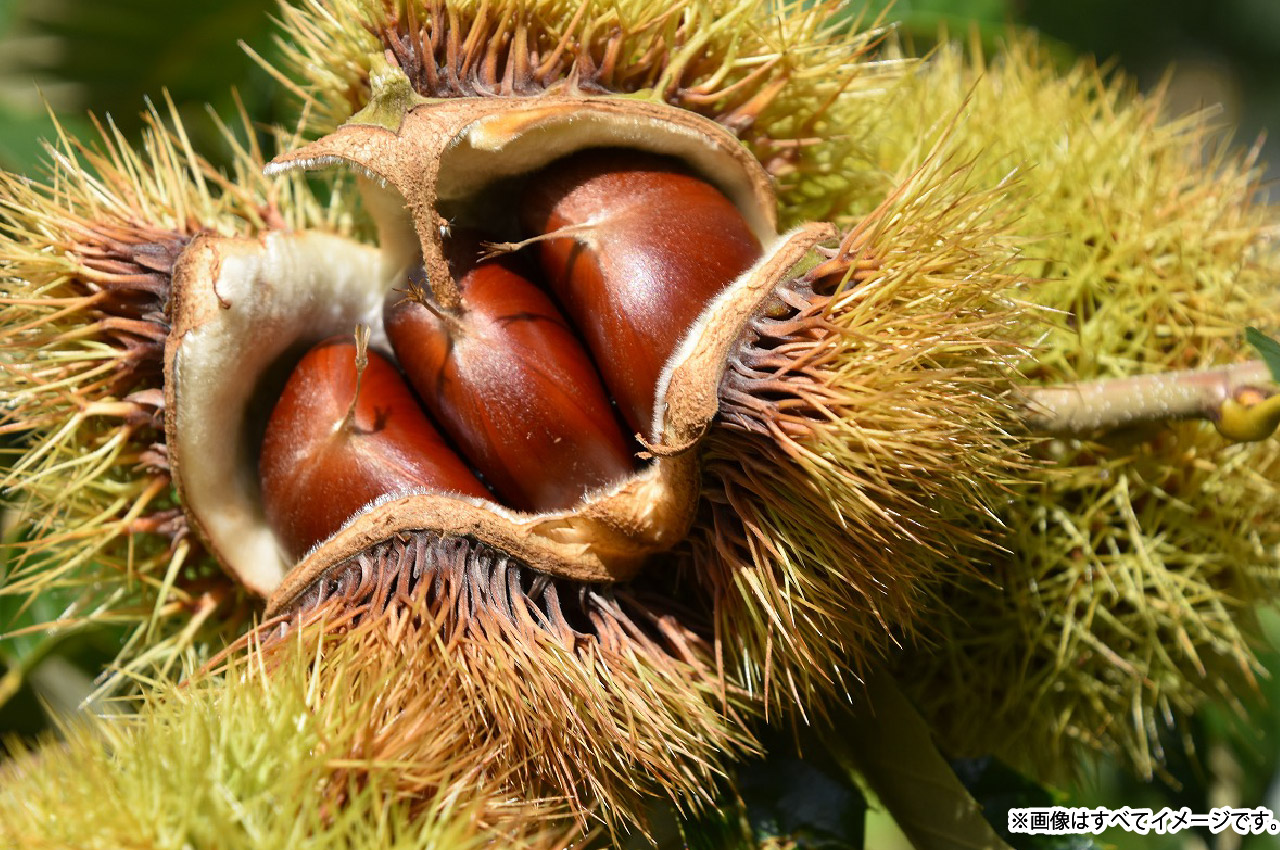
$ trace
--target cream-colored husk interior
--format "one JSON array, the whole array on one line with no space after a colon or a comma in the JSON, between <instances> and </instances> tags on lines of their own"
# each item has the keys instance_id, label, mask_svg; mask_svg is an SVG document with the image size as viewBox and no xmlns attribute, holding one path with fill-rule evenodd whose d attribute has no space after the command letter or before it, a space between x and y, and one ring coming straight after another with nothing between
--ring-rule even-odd
<instances>
[{"instance_id":1,"label":"cream-colored husk interior","mask_svg":"<svg viewBox=\"0 0 1280 850\"><path fill-rule=\"evenodd\" d=\"M245 423L251 415L266 415L248 410L259 376L295 345L353 332L359 322L373 328L372 345L387 348L381 320L383 296L390 284L380 250L329 235L272 233L258 240L205 237L193 243L175 273L174 327L167 359L169 366L167 425L178 485L185 505L214 554L253 591L265 595L278 586L288 566L266 522L257 475L256 448L245 441Z\"/></svg>"},{"instance_id":2,"label":"cream-colored husk interior","mask_svg":"<svg viewBox=\"0 0 1280 850\"><path fill-rule=\"evenodd\" d=\"M777 236L773 204L762 204L759 194L761 168L735 140L728 146L723 132L710 136L704 121L678 124L654 114L577 110L570 121L562 108L549 107L541 110L532 108L485 117L468 126L451 147L443 152L438 190L441 201L471 196L493 179L530 173L576 151L596 147L615 147L673 156L716 185L741 211L754 234L766 246Z\"/></svg>"}]
</instances>

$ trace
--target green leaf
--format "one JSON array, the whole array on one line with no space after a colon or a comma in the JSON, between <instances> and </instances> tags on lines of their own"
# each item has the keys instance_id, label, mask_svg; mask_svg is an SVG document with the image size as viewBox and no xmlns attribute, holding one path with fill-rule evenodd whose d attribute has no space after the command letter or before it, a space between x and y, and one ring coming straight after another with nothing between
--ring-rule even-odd
<instances>
[{"instance_id":1,"label":"green leaf","mask_svg":"<svg viewBox=\"0 0 1280 850\"><path fill-rule=\"evenodd\" d=\"M985 819L981 806L974 800L934 744L929 727L887 673L879 672L866 677L864 701L842 716L832 716L832 725L822 733L823 742L838 761L860 774L917 850L1011 850Z\"/></svg>"},{"instance_id":2,"label":"green leaf","mask_svg":"<svg viewBox=\"0 0 1280 850\"><path fill-rule=\"evenodd\" d=\"M1014 835L1008 834L1006 813L1013 808L1042 808L1054 805L1071 805L1060 802L1049 790L990 756L955 760L950 763L958 778L983 809L988 821L1004 840L1017 844L1018 850L1096 850L1099 846L1091 835Z\"/></svg>"},{"instance_id":3,"label":"green leaf","mask_svg":"<svg viewBox=\"0 0 1280 850\"><path fill-rule=\"evenodd\" d=\"M766 760L745 763L738 770L738 788L746 809L746 816L756 840L775 839L776 843L802 850L820 850L824 848L850 848L863 846L863 827L867 805L856 785L834 770L835 776L823 769L808 752L804 759L796 755L775 752L772 747Z\"/></svg>"},{"instance_id":4,"label":"green leaf","mask_svg":"<svg viewBox=\"0 0 1280 850\"><path fill-rule=\"evenodd\" d=\"M658 839L658 846L684 847L688 850L759 850L766 847L786 847L795 850L853 850L864 847L864 824L868 805L856 783L852 781L847 771L827 755L826 749L801 730L797 736L791 732L765 728L758 731L765 755L738 763L714 805L678 818L679 840L664 843ZM641 850L644 842L632 842L627 849ZM803 742L803 754L796 747Z\"/></svg>"},{"instance_id":5,"label":"green leaf","mask_svg":"<svg viewBox=\"0 0 1280 850\"><path fill-rule=\"evenodd\" d=\"M1280 342L1272 338L1253 327L1247 327L1245 332L1246 340L1259 354L1267 365L1273 380L1280 382Z\"/></svg>"},{"instance_id":6,"label":"green leaf","mask_svg":"<svg viewBox=\"0 0 1280 850\"><path fill-rule=\"evenodd\" d=\"M60 119L76 137L90 136L86 112L107 117L129 138L137 138L147 97L159 102L165 92L173 99L196 148L219 163L226 154L224 141L204 109L208 102L224 117L235 115L234 89L254 120L266 124L291 121L295 108L291 99L238 45L242 40L270 60L278 48L272 40L271 0L228 0L218 3L174 3L169 0L121 0L107 4L81 0L15 3L0 0L0 167L26 173L42 155L34 143L40 136L51 137L51 124L35 94L42 90Z\"/></svg>"}]
</instances>

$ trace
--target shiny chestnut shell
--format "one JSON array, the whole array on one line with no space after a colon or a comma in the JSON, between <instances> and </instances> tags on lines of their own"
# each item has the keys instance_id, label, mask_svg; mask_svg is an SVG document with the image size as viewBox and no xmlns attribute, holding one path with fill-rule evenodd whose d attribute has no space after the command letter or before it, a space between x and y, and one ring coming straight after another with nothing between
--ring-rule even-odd
<instances>
[{"instance_id":1,"label":"shiny chestnut shell","mask_svg":"<svg viewBox=\"0 0 1280 850\"><path fill-rule=\"evenodd\" d=\"M705 307L760 256L761 246L740 211L713 185L667 157L613 149L583 151L547 166L528 181L520 207L521 221L530 234L543 235L565 230L570 235L538 242L539 261L550 286L576 327L580 328L609 388L631 429L647 435L652 429L657 381L676 348Z\"/></svg>"},{"instance_id":2,"label":"shiny chestnut shell","mask_svg":"<svg viewBox=\"0 0 1280 850\"><path fill-rule=\"evenodd\" d=\"M451 242L450 263L461 297L461 308L448 313L430 305L419 274L411 295L394 290L387 298L383 321L400 365L431 413L490 484L503 504L526 512L568 509L590 491L609 486L634 472L633 457L590 358L548 296L525 275L520 258L510 255L479 262L479 240L463 236Z\"/></svg>"},{"instance_id":3,"label":"shiny chestnut shell","mask_svg":"<svg viewBox=\"0 0 1280 850\"><path fill-rule=\"evenodd\" d=\"M294 369L268 421L258 466L266 515L287 553L296 558L334 533L362 507L389 493L426 492L452 493L477 498L488 498L488 492L426 418L409 388L392 363L374 350L368 353L357 397L356 346L349 339L329 339L309 351ZM346 418L354 398L354 417Z\"/></svg>"}]
</instances>

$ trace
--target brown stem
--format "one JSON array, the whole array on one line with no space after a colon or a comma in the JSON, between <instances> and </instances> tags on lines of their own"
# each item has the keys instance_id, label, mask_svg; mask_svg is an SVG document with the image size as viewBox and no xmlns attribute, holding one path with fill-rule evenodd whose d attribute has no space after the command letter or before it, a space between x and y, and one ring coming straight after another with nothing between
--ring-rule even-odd
<instances>
[{"instance_id":1,"label":"brown stem","mask_svg":"<svg viewBox=\"0 0 1280 850\"><path fill-rule=\"evenodd\" d=\"M427 287L418 289L428 298L416 299L439 315L453 315L462 310L462 297L458 282L453 277L447 265L436 267L428 265L426 269Z\"/></svg>"},{"instance_id":2,"label":"brown stem","mask_svg":"<svg viewBox=\"0 0 1280 850\"><path fill-rule=\"evenodd\" d=\"M567 238L575 238L586 244L590 244L590 236L599 226L597 222L587 224L569 225L547 233L538 235L514 242L503 242L483 241L481 245L483 249L481 256L482 261L490 260L508 253L518 251L530 245L545 241Z\"/></svg>"},{"instance_id":3,"label":"brown stem","mask_svg":"<svg viewBox=\"0 0 1280 850\"><path fill-rule=\"evenodd\" d=\"M355 331L356 353L355 357L356 375L356 383L354 393L346 413L339 427L342 431L350 433L354 431L357 405L364 373L368 365L368 346L371 330L368 325L357 325Z\"/></svg>"},{"instance_id":4,"label":"brown stem","mask_svg":"<svg viewBox=\"0 0 1280 850\"><path fill-rule=\"evenodd\" d=\"M1052 386L1024 388L1025 404L1023 420L1031 430L1048 433L1079 433L1140 423L1199 418L1215 422L1228 438L1240 440L1261 439L1257 431L1265 427L1268 435L1275 425L1265 426L1280 407L1277 392L1265 362L1251 361L1210 370L1165 372L1126 378L1089 381Z\"/></svg>"},{"instance_id":5,"label":"brown stem","mask_svg":"<svg viewBox=\"0 0 1280 850\"><path fill-rule=\"evenodd\" d=\"M447 307L439 303L435 297L434 293L410 281L407 287L404 300L410 301L418 304L429 311L447 326L451 335L456 338L465 332L464 324L457 314L461 307L461 300L459 295L457 306L452 308Z\"/></svg>"}]
</instances>

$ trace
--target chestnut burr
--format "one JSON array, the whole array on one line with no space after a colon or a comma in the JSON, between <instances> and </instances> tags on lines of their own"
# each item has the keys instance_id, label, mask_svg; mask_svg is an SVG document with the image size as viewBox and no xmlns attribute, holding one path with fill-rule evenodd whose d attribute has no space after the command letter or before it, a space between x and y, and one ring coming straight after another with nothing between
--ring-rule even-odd
<instances>
[{"instance_id":1,"label":"chestnut burr","mask_svg":"<svg viewBox=\"0 0 1280 850\"><path fill-rule=\"evenodd\" d=\"M259 461L262 496L268 520L289 556L297 559L314 544L331 536L354 514L377 497L404 491L439 491L479 498L492 497L429 421L393 364L378 352L367 351L367 366L356 363L364 358L363 346L335 337L312 348L295 367L269 419Z\"/></svg>"}]
</instances>

